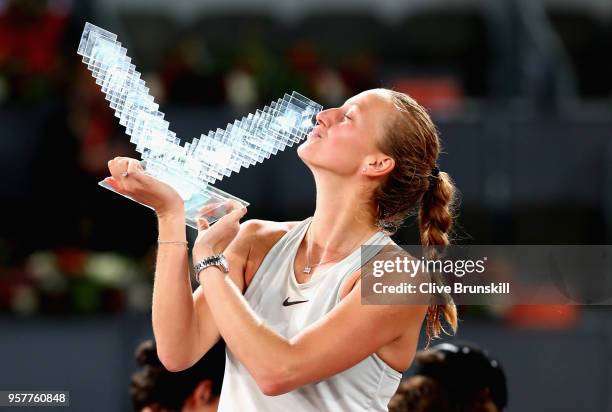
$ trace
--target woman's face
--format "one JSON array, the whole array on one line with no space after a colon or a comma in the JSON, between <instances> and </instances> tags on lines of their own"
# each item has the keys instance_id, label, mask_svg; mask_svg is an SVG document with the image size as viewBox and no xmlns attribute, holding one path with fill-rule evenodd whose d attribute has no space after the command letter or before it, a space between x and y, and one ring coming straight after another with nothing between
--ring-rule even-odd
<instances>
[{"instance_id":1,"label":"woman's face","mask_svg":"<svg viewBox=\"0 0 612 412\"><path fill-rule=\"evenodd\" d=\"M387 93L381 90L369 90L352 97L345 102L342 106L325 110L319 113L317 120L318 124L309 135L306 141L299 146L298 155L311 169L321 169L333 172L338 175L351 176L360 174L363 168L385 155L380 152L376 146L376 141L383 136L385 124L391 111L394 107Z\"/></svg>"}]
</instances>

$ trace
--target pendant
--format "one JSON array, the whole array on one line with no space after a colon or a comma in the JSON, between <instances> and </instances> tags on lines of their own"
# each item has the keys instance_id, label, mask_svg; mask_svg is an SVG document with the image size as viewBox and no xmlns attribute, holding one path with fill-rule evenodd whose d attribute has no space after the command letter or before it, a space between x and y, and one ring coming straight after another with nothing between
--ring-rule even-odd
<instances>
[{"instance_id":1,"label":"pendant","mask_svg":"<svg viewBox=\"0 0 612 412\"><path fill-rule=\"evenodd\" d=\"M303 273L309 274L310 273L312 268L308 266L306 266L305 268L304 266Z\"/></svg>"}]
</instances>

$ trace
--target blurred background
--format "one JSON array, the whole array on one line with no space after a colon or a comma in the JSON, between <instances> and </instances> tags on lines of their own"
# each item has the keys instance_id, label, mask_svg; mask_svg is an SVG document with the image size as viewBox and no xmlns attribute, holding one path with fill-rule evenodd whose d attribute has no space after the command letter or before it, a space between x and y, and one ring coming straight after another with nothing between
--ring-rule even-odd
<instances>
[{"instance_id":1,"label":"blurred background","mask_svg":"<svg viewBox=\"0 0 612 412\"><path fill-rule=\"evenodd\" d=\"M138 342L152 335L150 313L156 229L153 212L96 186L107 174L107 161L116 156L137 156L76 50L86 20L117 33L177 135L188 141L295 90L329 107L367 88L390 87L409 93L430 110L445 146L439 165L453 177L462 195L456 242L467 244L609 244L612 239L612 8L611 0L365 0L205 0L201 1L125 0L0 0L0 390L70 390L72 410L131 411L127 386L136 365L133 354ZM510 411L612 411L612 312L609 307L469 307L461 307L458 338L479 344L501 360L508 376ZM314 185L309 172L291 149L222 182L217 186L251 203L247 217L271 220L302 220L314 211ZM417 244L419 235L413 220L395 236L396 243Z\"/></svg>"}]
</instances>

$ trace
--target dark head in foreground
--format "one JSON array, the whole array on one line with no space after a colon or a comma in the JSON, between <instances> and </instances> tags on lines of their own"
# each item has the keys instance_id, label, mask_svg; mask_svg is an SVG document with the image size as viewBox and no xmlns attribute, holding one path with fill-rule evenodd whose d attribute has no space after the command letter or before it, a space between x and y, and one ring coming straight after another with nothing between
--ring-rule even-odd
<instances>
[{"instance_id":1,"label":"dark head in foreground","mask_svg":"<svg viewBox=\"0 0 612 412\"><path fill-rule=\"evenodd\" d=\"M191 367L181 372L169 372L161 363L157 355L156 346L152 340L148 340L141 343L136 351L136 358L141 369L132 375L130 386L130 394L135 411L159 412L190 411L216 411L223 378L225 359L225 347L222 342L217 344L203 357Z\"/></svg>"},{"instance_id":2,"label":"dark head in foreground","mask_svg":"<svg viewBox=\"0 0 612 412\"><path fill-rule=\"evenodd\" d=\"M487 353L471 345L458 345L450 343L443 343L428 350L417 353L416 358L417 369L414 375L402 382L397 392L389 403L389 412L502 412L507 404L507 391L505 374L498 361L489 357Z\"/></svg>"}]
</instances>

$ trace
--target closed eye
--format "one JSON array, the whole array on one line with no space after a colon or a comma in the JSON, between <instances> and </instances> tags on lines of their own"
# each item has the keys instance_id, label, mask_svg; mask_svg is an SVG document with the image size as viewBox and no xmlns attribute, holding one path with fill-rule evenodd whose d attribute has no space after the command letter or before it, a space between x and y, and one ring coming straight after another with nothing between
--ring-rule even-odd
<instances>
[{"instance_id":1,"label":"closed eye","mask_svg":"<svg viewBox=\"0 0 612 412\"><path fill-rule=\"evenodd\" d=\"M343 115L344 119L352 120L353 119L346 114Z\"/></svg>"}]
</instances>

